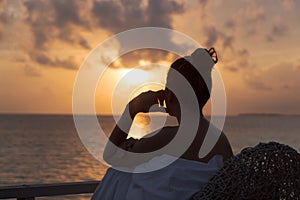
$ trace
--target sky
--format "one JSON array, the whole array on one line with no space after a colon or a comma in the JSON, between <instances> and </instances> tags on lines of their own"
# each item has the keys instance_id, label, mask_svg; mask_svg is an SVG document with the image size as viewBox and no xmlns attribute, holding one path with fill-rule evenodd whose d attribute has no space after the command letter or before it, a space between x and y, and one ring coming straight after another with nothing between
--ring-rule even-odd
<instances>
[{"instance_id":1,"label":"sky","mask_svg":"<svg viewBox=\"0 0 300 200\"><path fill-rule=\"evenodd\" d=\"M133 0L98 1L94 0L0 0L0 113L32 113L71 114L73 88L78 71L84 61L95 47L106 39L120 32L139 27L160 27L172 29L183 33L194 39L205 48L215 47L219 56L219 62L216 67L220 71L226 92L227 113L231 115L242 113L271 113L300 114L300 78L300 36L300 1L292 0L268 0L264 1L246 0L240 1L226 0L191 0L187 1ZM154 76L159 76L163 79L166 75L168 66L178 57L174 54L156 50L138 50L123 56L109 66L105 76L101 80L95 93L95 106L97 114L110 114L112 98L117 98L116 104L123 105L129 98L128 93L122 91L115 97L111 96L119 80L133 68L139 65L144 67L136 72L136 77L131 75L124 78L129 90L133 88L139 88L143 81L149 81ZM169 38L163 38L171 43L175 43ZM111 52L118 51L117 44ZM210 113L209 106L204 112ZM116 110L123 110L120 106Z\"/></svg>"}]
</instances>

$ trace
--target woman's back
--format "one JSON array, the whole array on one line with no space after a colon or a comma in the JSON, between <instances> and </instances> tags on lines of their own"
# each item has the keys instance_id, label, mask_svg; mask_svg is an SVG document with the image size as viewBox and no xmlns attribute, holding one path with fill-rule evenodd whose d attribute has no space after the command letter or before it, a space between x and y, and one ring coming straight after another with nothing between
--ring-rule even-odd
<instances>
[{"instance_id":1,"label":"woman's back","mask_svg":"<svg viewBox=\"0 0 300 200\"><path fill-rule=\"evenodd\" d=\"M222 156L224 160L230 158L233 154L230 143L229 142L225 134L214 126L207 120L203 117L202 116L200 122L198 132L194 140L190 146L187 150L181 157L181 158L203 162L207 162L215 156L218 155ZM208 135L206 134L220 134L219 138L217 142L209 153L203 158L199 158L199 156L200 148L203 143L204 138Z\"/></svg>"}]
</instances>

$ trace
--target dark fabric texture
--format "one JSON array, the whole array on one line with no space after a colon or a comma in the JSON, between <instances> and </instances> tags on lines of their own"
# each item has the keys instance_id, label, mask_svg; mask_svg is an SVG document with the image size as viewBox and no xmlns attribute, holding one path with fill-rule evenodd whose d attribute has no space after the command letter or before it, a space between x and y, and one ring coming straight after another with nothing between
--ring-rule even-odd
<instances>
[{"instance_id":1,"label":"dark fabric texture","mask_svg":"<svg viewBox=\"0 0 300 200\"><path fill-rule=\"evenodd\" d=\"M237 155L224 162L224 166L212 177L203 190L194 195L193 200L212 200L222 199L226 200L267 199L275 199L296 200L300 199L300 154L292 148L286 145L273 142L267 143L260 143L256 146L252 148L245 148Z\"/></svg>"}]
</instances>

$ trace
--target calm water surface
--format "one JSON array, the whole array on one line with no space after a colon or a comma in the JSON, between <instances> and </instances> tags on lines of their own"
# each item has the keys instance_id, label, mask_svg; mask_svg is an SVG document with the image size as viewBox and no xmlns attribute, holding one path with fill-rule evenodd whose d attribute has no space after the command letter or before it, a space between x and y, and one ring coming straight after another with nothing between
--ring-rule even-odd
<instances>
[{"instance_id":1,"label":"calm water surface","mask_svg":"<svg viewBox=\"0 0 300 200\"><path fill-rule=\"evenodd\" d=\"M82 144L77 134L74 124L72 116L66 115L0 115L0 186L9 185L37 183L45 183L68 182L95 180L101 180L107 168L92 156L88 152ZM249 146L253 146L260 142L275 141L287 144L291 146L300 152L300 116L268 115L245 115L227 117L224 129L233 147L234 153L238 153L243 148ZM141 136L144 131L143 126L149 122L149 117L141 116L135 120L136 124L132 131L132 135ZM114 126L114 120L109 116L99 116L100 123L106 133L109 134ZM78 195L74 196L55 197L39 198L41 199L89 199L91 195ZM168 123L175 123L172 120Z\"/></svg>"}]
</instances>

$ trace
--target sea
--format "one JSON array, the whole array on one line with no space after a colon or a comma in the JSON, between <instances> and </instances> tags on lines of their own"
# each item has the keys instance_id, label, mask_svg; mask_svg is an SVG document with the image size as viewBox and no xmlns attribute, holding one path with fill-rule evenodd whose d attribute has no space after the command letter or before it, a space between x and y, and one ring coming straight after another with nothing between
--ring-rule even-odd
<instances>
[{"instance_id":1,"label":"sea","mask_svg":"<svg viewBox=\"0 0 300 200\"><path fill-rule=\"evenodd\" d=\"M72 115L67 115L9 114L0 114L0 187L5 186L29 184L38 184L89 181L102 179L108 167L103 164L91 155L82 143L75 127ZM286 144L300 152L300 115L260 114L241 114L243 115L229 116L226 117L223 130L227 136L233 148L234 154L239 153L243 148L254 146L261 142L265 142L274 141ZM98 116L98 121L105 130L108 135L115 125L115 119L111 116ZM36 198L39 199L60 199L85 200L90 199L92 194L86 194L82 195L74 195ZM143 125L149 124L149 116L142 115L134 122L139 126L132 131L138 134L137 132L143 132Z\"/></svg>"}]
</instances>

